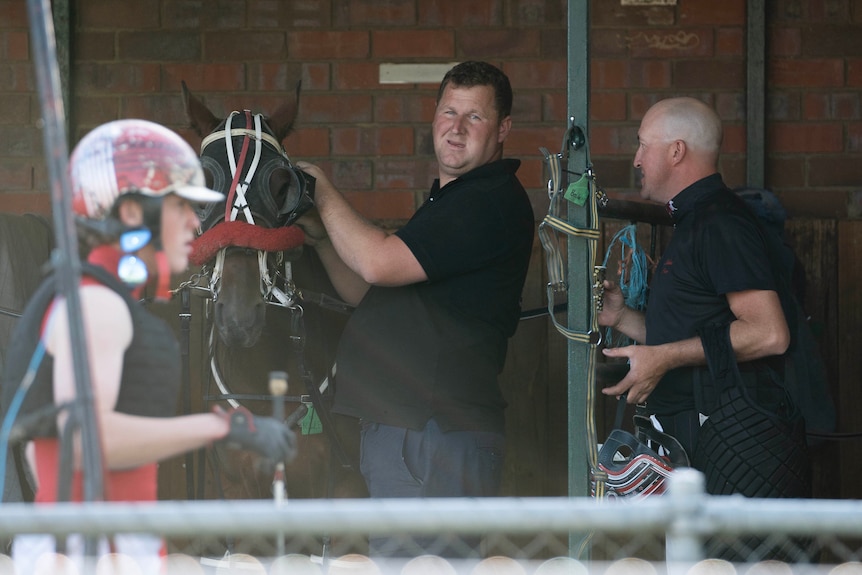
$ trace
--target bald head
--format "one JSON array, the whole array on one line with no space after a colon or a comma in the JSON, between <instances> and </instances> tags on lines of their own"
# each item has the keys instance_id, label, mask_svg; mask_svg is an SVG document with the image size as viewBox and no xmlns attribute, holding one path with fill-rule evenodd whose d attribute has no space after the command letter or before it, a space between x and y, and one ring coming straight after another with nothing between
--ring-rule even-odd
<instances>
[{"instance_id":1,"label":"bald head","mask_svg":"<svg viewBox=\"0 0 862 575\"><path fill-rule=\"evenodd\" d=\"M690 97L679 97L662 100L653 105L644 117L644 123L649 118L654 122L658 133L665 141L680 140L684 141L689 149L699 155L703 155L708 158L712 158L712 163L716 165L722 140L722 131L721 120L713 109L701 101Z\"/></svg>"},{"instance_id":2,"label":"bald head","mask_svg":"<svg viewBox=\"0 0 862 575\"><path fill-rule=\"evenodd\" d=\"M634 159L634 166L641 171L641 194L643 198L659 202L666 202L689 185L717 171L719 151L722 138L721 120L714 110L704 103L694 98L682 97L662 100L653 105L643 117L638 133L639 147Z\"/></svg>"}]
</instances>

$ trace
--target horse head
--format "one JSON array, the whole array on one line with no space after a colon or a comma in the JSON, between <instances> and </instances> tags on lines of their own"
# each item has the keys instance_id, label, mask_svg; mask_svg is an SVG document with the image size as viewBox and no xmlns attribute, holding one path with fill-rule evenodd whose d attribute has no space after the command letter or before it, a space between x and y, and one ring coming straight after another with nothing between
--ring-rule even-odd
<instances>
[{"instance_id":1,"label":"horse head","mask_svg":"<svg viewBox=\"0 0 862 575\"><path fill-rule=\"evenodd\" d=\"M288 285L291 279L279 270L282 264L301 255L303 233L291 223L311 204L314 180L294 167L281 144L291 131L297 115L300 85L288 100L269 116L248 111L234 112L220 120L183 84L183 103L191 126L201 138L201 160L208 186L225 194L225 202L198 208L202 234L196 240L191 260L195 264L211 264L210 288L214 303L214 324L221 341L228 346L251 347L257 343L265 324L267 302L289 307L294 304Z\"/></svg>"}]
</instances>

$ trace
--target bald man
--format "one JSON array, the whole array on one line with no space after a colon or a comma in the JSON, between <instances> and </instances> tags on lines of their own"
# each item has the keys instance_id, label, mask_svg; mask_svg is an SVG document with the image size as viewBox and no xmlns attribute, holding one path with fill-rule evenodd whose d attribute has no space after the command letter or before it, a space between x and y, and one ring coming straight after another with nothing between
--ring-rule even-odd
<instances>
[{"instance_id":1,"label":"bald man","mask_svg":"<svg viewBox=\"0 0 862 575\"><path fill-rule=\"evenodd\" d=\"M781 357L790 344L790 334L777 290L779 285L770 262L769 250L758 223L740 199L727 189L717 168L722 135L721 120L709 106L694 98L681 97L659 101L647 111L640 125L634 165L641 173L641 197L666 206L674 221L674 234L653 275L648 310L644 313L625 307L618 285L607 282L604 308L599 317L600 324L613 327L642 345L603 350L606 356L627 359L631 367L627 377L602 392L613 397L627 394L627 402L645 405L648 412L657 416L665 430L678 437L691 455L703 417L695 406L694 375L702 375L706 357L700 333L706 326L728 325L732 350L742 370L781 371Z\"/></svg>"}]
</instances>

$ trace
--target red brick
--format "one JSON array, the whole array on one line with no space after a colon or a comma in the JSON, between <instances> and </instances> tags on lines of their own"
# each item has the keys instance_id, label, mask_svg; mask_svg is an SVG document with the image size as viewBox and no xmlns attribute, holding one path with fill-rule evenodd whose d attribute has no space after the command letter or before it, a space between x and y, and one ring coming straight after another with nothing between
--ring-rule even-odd
<instances>
[{"instance_id":1,"label":"red brick","mask_svg":"<svg viewBox=\"0 0 862 575\"><path fill-rule=\"evenodd\" d=\"M628 61L627 77L629 77L628 84L630 87L656 89L670 88L673 84L671 62L664 60L658 60L650 59L644 60L638 59Z\"/></svg>"},{"instance_id":2,"label":"red brick","mask_svg":"<svg viewBox=\"0 0 862 575\"><path fill-rule=\"evenodd\" d=\"M299 124L295 131L291 133L284 143L286 150L291 157L295 160L312 157L327 157L331 155L330 140L330 128L305 127L301 126L301 117L298 122Z\"/></svg>"},{"instance_id":3,"label":"red brick","mask_svg":"<svg viewBox=\"0 0 862 575\"><path fill-rule=\"evenodd\" d=\"M822 93L807 93L803 95L803 118L807 120L822 120L830 118L830 95Z\"/></svg>"},{"instance_id":4,"label":"red brick","mask_svg":"<svg viewBox=\"0 0 862 575\"><path fill-rule=\"evenodd\" d=\"M568 97L566 93L562 92L547 92L542 94L542 120L546 122L566 122L568 117Z\"/></svg>"},{"instance_id":5,"label":"red brick","mask_svg":"<svg viewBox=\"0 0 862 575\"><path fill-rule=\"evenodd\" d=\"M112 61L116 59L115 38L115 33L108 32L80 31L75 34L75 59L80 62L87 61Z\"/></svg>"},{"instance_id":6,"label":"red brick","mask_svg":"<svg viewBox=\"0 0 862 575\"><path fill-rule=\"evenodd\" d=\"M636 127L639 126L640 120L649 108L658 101L669 96L656 93L643 93L639 92L630 94L630 116L636 123Z\"/></svg>"},{"instance_id":7,"label":"red brick","mask_svg":"<svg viewBox=\"0 0 862 575\"><path fill-rule=\"evenodd\" d=\"M628 44L626 40L626 31L622 29L614 29L610 30L594 28L590 30L590 36L589 40L591 56L594 58L599 57L628 57Z\"/></svg>"},{"instance_id":8,"label":"red brick","mask_svg":"<svg viewBox=\"0 0 862 575\"><path fill-rule=\"evenodd\" d=\"M118 58L124 61L147 61L151 62L178 61L198 61L201 56L201 39L196 35L191 35L184 31L170 32L158 31L138 32L118 32Z\"/></svg>"},{"instance_id":9,"label":"red brick","mask_svg":"<svg viewBox=\"0 0 862 575\"><path fill-rule=\"evenodd\" d=\"M798 92L791 93L774 91L767 95L766 103L767 109L767 115L771 121L783 121L796 120L801 118L801 99Z\"/></svg>"},{"instance_id":10,"label":"red brick","mask_svg":"<svg viewBox=\"0 0 862 575\"><path fill-rule=\"evenodd\" d=\"M743 153L746 151L746 125L734 124L729 124L725 123L723 127L723 138L721 150L722 154Z\"/></svg>"},{"instance_id":11,"label":"red brick","mask_svg":"<svg viewBox=\"0 0 862 575\"><path fill-rule=\"evenodd\" d=\"M845 119L854 120L860 118L860 105L862 105L859 94L855 92L853 93L838 93L832 94L830 105L830 117L833 119Z\"/></svg>"},{"instance_id":12,"label":"red brick","mask_svg":"<svg viewBox=\"0 0 862 575\"><path fill-rule=\"evenodd\" d=\"M456 36L457 54L463 54L472 59L488 59L538 57L541 55L540 44L541 31L535 30L511 29L499 30L467 30L458 30Z\"/></svg>"},{"instance_id":13,"label":"red brick","mask_svg":"<svg viewBox=\"0 0 862 575\"><path fill-rule=\"evenodd\" d=\"M515 124L512 129L506 141L506 152L517 157L534 156L541 157L539 150L540 146L550 149L555 149L560 146L561 138L550 139L547 128L541 128L521 127ZM560 131L564 130L563 126Z\"/></svg>"},{"instance_id":14,"label":"red brick","mask_svg":"<svg viewBox=\"0 0 862 575\"><path fill-rule=\"evenodd\" d=\"M370 44L369 33L364 31L293 31L287 36L288 55L291 59L305 61L343 59L365 59L369 56Z\"/></svg>"},{"instance_id":15,"label":"red brick","mask_svg":"<svg viewBox=\"0 0 862 575\"><path fill-rule=\"evenodd\" d=\"M225 61L272 60L284 61L288 54L287 40L284 33L280 31L268 31L264 32L258 30L250 32L232 32L232 42L225 42L224 32L212 32L204 34L205 60L221 62Z\"/></svg>"},{"instance_id":16,"label":"red brick","mask_svg":"<svg viewBox=\"0 0 862 575\"><path fill-rule=\"evenodd\" d=\"M744 155L732 155L726 154L719 158L719 170L726 184L731 188L747 185L747 178L746 174L747 168L746 160Z\"/></svg>"},{"instance_id":17,"label":"red brick","mask_svg":"<svg viewBox=\"0 0 862 575\"><path fill-rule=\"evenodd\" d=\"M349 17L349 23L353 26L373 27L378 26L398 26L409 27L416 24L416 12L415 3L411 1L395 0L352 0L348 3Z\"/></svg>"},{"instance_id":18,"label":"red brick","mask_svg":"<svg viewBox=\"0 0 862 575\"><path fill-rule=\"evenodd\" d=\"M563 2L551 2L544 0L514 0L508 3L508 13L506 17L508 22L513 23L518 23L521 27L538 26L552 26L564 24L566 16L565 5Z\"/></svg>"},{"instance_id":19,"label":"red brick","mask_svg":"<svg viewBox=\"0 0 862 575\"><path fill-rule=\"evenodd\" d=\"M77 93L89 95L101 93L132 93L155 92L161 89L161 72L159 63L145 63L135 64L127 63L93 64L83 63L76 66L72 75L74 88Z\"/></svg>"},{"instance_id":20,"label":"red brick","mask_svg":"<svg viewBox=\"0 0 862 575\"><path fill-rule=\"evenodd\" d=\"M220 18L219 26L211 25L206 27L236 27L244 25L247 19L247 27L253 29L267 29L290 30L298 28L322 29L332 27L332 3L328 0L308 0L289 2L274 0L246 0L246 2L231 2L225 4L234 10L234 14L227 10L223 10L220 4L216 9L208 11L215 15L220 16L223 11L231 15L227 18Z\"/></svg>"},{"instance_id":21,"label":"red brick","mask_svg":"<svg viewBox=\"0 0 862 575\"><path fill-rule=\"evenodd\" d=\"M31 190L33 186L33 166L28 162L24 162L2 158L0 161L0 181L3 185L3 190Z\"/></svg>"},{"instance_id":22,"label":"red brick","mask_svg":"<svg viewBox=\"0 0 862 575\"><path fill-rule=\"evenodd\" d=\"M712 60L706 61L692 60L678 61L673 64L673 87L679 90L708 89L719 85L722 89L743 89L747 75L743 61L735 60Z\"/></svg>"},{"instance_id":23,"label":"red brick","mask_svg":"<svg viewBox=\"0 0 862 575\"><path fill-rule=\"evenodd\" d=\"M862 36L859 32L859 26L831 24L827 26L814 26L803 28L802 35L803 55L811 57L833 57L837 55L852 57L862 56Z\"/></svg>"},{"instance_id":24,"label":"red brick","mask_svg":"<svg viewBox=\"0 0 862 575\"><path fill-rule=\"evenodd\" d=\"M436 109L436 92L432 95L419 96L415 94L393 95L388 94L375 96L374 101L374 121L382 123L417 122L431 123Z\"/></svg>"},{"instance_id":25,"label":"red brick","mask_svg":"<svg viewBox=\"0 0 862 575\"><path fill-rule=\"evenodd\" d=\"M29 60L30 56L29 51L29 36L27 32L21 31L6 31L0 33L0 48L5 60L15 60L24 61Z\"/></svg>"},{"instance_id":26,"label":"red brick","mask_svg":"<svg viewBox=\"0 0 862 575\"><path fill-rule=\"evenodd\" d=\"M767 155L766 166L766 181L769 187L773 189L780 189L803 185L806 178L806 164L803 159L798 156L787 156L789 155L777 156L771 152Z\"/></svg>"},{"instance_id":27,"label":"red brick","mask_svg":"<svg viewBox=\"0 0 862 575\"><path fill-rule=\"evenodd\" d=\"M295 90L297 82L302 81L301 91L312 89L304 79L301 65L290 62L249 62L246 66L247 86L250 91L274 91L292 94Z\"/></svg>"},{"instance_id":28,"label":"red brick","mask_svg":"<svg viewBox=\"0 0 862 575\"><path fill-rule=\"evenodd\" d=\"M173 126L186 126L188 123L179 93L138 96L129 96L124 98L121 109L121 116L146 119L172 127Z\"/></svg>"},{"instance_id":29,"label":"red brick","mask_svg":"<svg viewBox=\"0 0 862 575\"><path fill-rule=\"evenodd\" d=\"M408 220L416 210L414 192L408 189L395 189L384 191L367 191L346 193L345 196L353 207L367 218L375 220Z\"/></svg>"},{"instance_id":30,"label":"red brick","mask_svg":"<svg viewBox=\"0 0 862 575\"><path fill-rule=\"evenodd\" d=\"M0 29L25 28L29 26L27 7L27 3L19 0L2 0L0 3Z\"/></svg>"},{"instance_id":31,"label":"red brick","mask_svg":"<svg viewBox=\"0 0 862 575\"><path fill-rule=\"evenodd\" d=\"M430 187L432 180L438 176L436 160L410 159L384 159L374 161L374 189L379 190L406 189L426 189Z\"/></svg>"},{"instance_id":32,"label":"red brick","mask_svg":"<svg viewBox=\"0 0 862 575\"><path fill-rule=\"evenodd\" d=\"M158 27L160 23L160 0L144 0L127 3L118 3L114 0L90 0L86 2L76 3L77 18L81 28L132 29L138 30Z\"/></svg>"},{"instance_id":33,"label":"red brick","mask_svg":"<svg viewBox=\"0 0 862 575\"><path fill-rule=\"evenodd\" d=\"M738 93L720 93L715 96L714 108L719 115L723 122L734 121L745 121L747 112L745 105L745 100L744 96Z\"/></svg>"},{"instance_id":34,"label":"red brick","mask_svg":"<svg viewBox=\"0 0 862 575\"><path fill-rule=\"evenodd\" d=\"M83 98L75 107L75 125L73 128L73 140L76 141L90 130L103 123L120 118L120 100L117 96L95 97Z\"/></svg>"},{"instance_id":35,"label":"red brick","mask_svg":"<svg viewBox=\"0 0 862 575\"><path fill-rule=\"evenodd\" d=\"M746 0L725 0L721 2L680 2L678 16L680 25L710 25L719 26L728 25L743 26L746 21Z\"/></svg>"},{"instance_id":36,"label":"red brick","mask_svg":"<svg viewBox=\"0 0 862 575\"><path fill-rule=\"evenodd\" d=\"M418 20L423 26L430 27L452 28L489 27L500 26L503 22L502 0L460 0L456 2L418 2Z\"/></svg>"},{"instance_id":37,"label":"red brick","mask_svg":"<svg viewBox=\"0 0 862 575\"><path fill-rule=\"evenodd\" d=\"M633 57L674 58L709 57L714 56L714 31L710 29L685 29L675 28L671 30L659 29L641 30L630 32L627 38L630 52Z\"/></svg>"},{"instance_id":38,"label":"red brick","mask_svg":"<svg viewBox=\"0 0 862 575\"><path fill-rule=\"evenodd\" d=\"M632 163L634 153L629 156L624 157L602 158L600 159L593 156L594 170L598 184L603 188L613 187L620 188L628 188L634 186L634 169Z\"/></svg>"},{"instance_id":39,"label":"red brick","mask_svg":"<svg viewBox=\"0 0 862 575\"><path fill-rule=\"evenodd\" d=\"M337 189L345 193L349 190L367 190L372 188L372 163L366 160L344 161L340 161L325 163L321 162L320 166L328 176Z\"/></svg>"},{"instance_id":40,"label":"red brick","mask_svg":"<svg viewBox=\"0 0 862 575\"><path fill-rule=\"evenodd\" d=\"M856 153L862 152L862 123L856 122L848 125L847 146L847 152Z\"/></svg>"},{"instance_id":41,"label":"red brick","mask_svg":"<svg viewBox=\"0 0 862 575\"><path fill-rule=\"evenodd\" d=\"M332 68L333 88L336 90L350 90L376 88L380 86L379 78L380 76L380 71L379 63L372 61L366 62L353 62L333 63Z\"/></svg>"},{"instance_id":42,"label":"red brick","mask_svg":"<svg viewBox=\"0 0 862 575\"><path fill-rule=\"evenodd\" d=\"M723 28L716 31L715 48L715 53L717 57L728 56L743 56L745 53L745 31L741 28Z\"/></svg>"},{"instance_id":43,"label":"red brick","mask_svg":"<svg viewBox=\"0 0 862 575\"><path fill-rule=\"evenodd\" d=\"M768 37L769 55L773 58L792 57L801 55L802 51L802 41L801 30L798 28L773 27L768 30Z\"/></svg>"},{"instance_id":44,"label":"red brick","mask_svg":"<svg viewBox=\"0 0 862 575\"><path fill-rule=\"evenodd\" d=\"M846 2L811 2L809 5L809 20L812 22L820 22L843 23L847 21L849 17L849 7Z\"/></svg>"},{"instance_id":45,"label":"red brick","mask_svg":"<svg viewBox=\"0 0 862 575\"><path fill-rule=\"evenodd\" d=\"M326 63L304 63L302 66L302 82L303 90L310 91L325 91L331 89L331 77L330 64Z\"/></svg>"},{"instance_id":46,"label":"red brick","mask_svg":"<svg viewBox=\"0 0 862 575\"><path fill-rule=\"evenodd\" d=\"M348 97L344 95L318 94L313 97L304 98L301 105L302 117L305 124L323 123L327 124L336 123L352 123L369 122L372 118L372 100L369 95L355 94Z\"/></svg>"},{"instance_id":47,"label":"red brick","mask_svg":"<svg viewBox=\"0 0 862 575\"><path fill-rule=\"evenodd\" d=\"M808 185L817 187L840 186L862 188L862 164L858 157L843 155L825 156L820 155L812 157L808 160L809 168Z\"/></svg>"},{"instance_id":48,"label":"red brick","mask_svg":"<svg viewBox=\"0 0 862 575\"><path fill-rule=\"evenodd\" d=\"M638 126L624 125L613 125L593 124L588 131L588 135L590 146L590 153L594 155L601 155L605 154L609 155L616 154L634 155L637 143L637 130Z\"/></svg>"},{"instance_id":49,"label":"red brick","mask_svg":"<svg viewBox=\"0 0 862 575\"><path fill-rule=\"evenodd\" d=\"M524 187L531 188L547 188L547 179L543 174L545 165L543 157L537 153L531 156L520 156L521 164L517 172L517 177Z\"/></svg>"},{"instance_id":50,"label":"red brick","mask_svg":"<svg viewBox=\"0 0 862 575\"><path fill-rule=\"evenodd\" d=\"M162 66L162 89L181 91L181 82L185 81L191 92L228 91L237 91L245 88L246 69L242 64L219 64L215 63L199 64L166 64Z\"/></svg>"},{"instance_id":51,"label":"red brick","mask_svg":"<svg viewBox=\"0 0 862 575\"><path fill-rule=\"evenodd\" d=\"M591 90L601 90L618 89L628 87L629 83L628 68L628 60L592 59L590 66L590 72Z\"/></svg>"},{"instance_id":52,"label":"red brick","mask_svg":"<svg viewBox=\"0 0 862 575\"><path fill-rule=\"evenodd\" d=\"M622 121L627 119L627 101L625 92L609 91L597 93L595 92L591 93L590 106L590 117L592 120L605 121Z\"/></svg>"},{"instance_id":53,"label":"red brick","mask_svg":"<svg viewBox=\"0 0 862 575\"><path fill-rule=\"evenodd\" d=\"M568 49L568 35L566 29L545 29L541 31L540 40L540 54L543 59L559 59L567 57Z\"/></svg>"},{"instance_id":54,"label":"red brick","mask_svg":"<svg viewBox=\"0 0 862 575\"><path fill-rule=\"evenodd\" d=\"M506 63L503 67L503 71L509 76L513 89L529 88L534 89L565 88L567 80L567 64L565 60L554 60L552 61L517 61Z\"/></svg>"},{"instance_id":55,"label":"red brick","mask_svg":"<svg viewBox=\"0 0 862 575\"><path fill-rule=\"evenodd\" d=\"M392 58L400 60L411 57L434 58L455 58L455 48L454 31L448 30L414 30L378 31L371 31L372 56L379 58Z\"/></svg>"},{"instance_id":56,"label":"red brick","mask_svg":"<svg viewBox=\"0 0 862 575\"><path fill-rule=\"evenodd\" d=\"M835 87L844 85L844 61L839 59L800 60L780 59L774 59L767 62L767 83L773 87Z\"/></svg>"},{"instance_id":57,"label":"red brick","mask_svg":"<svg viewBox=\"0 0 862 575\"><path fill-rule=\"evenodd\" d=\"M843 126L839 123L801 123L797 124L781 123L773 123L767 126L767 137L769 144L770 152L818 153L839 152L843 151Z\"/></svg>"},{"instance_id":58,"label":"red brick","mask_svg":"<svg viewBox=\"0 0 862 575\"><path fill-rule=\"evenodd\" d=\"M543 94L536 92L529 92L522 90L514 92L514 99L512 109L512 113L513 121L517 124L523 124L542 121L542 100Z\"/></svg>"},{"instance_id":59,"label":"red brick","mask_svg":"<svg viewBox=\"0 0 862 575\"><path fill-rule=\"evenodd\" d=\"M389 156L412 155L414 142L413 128L407 127L386 127L380 128L360 127L332 128L332 155L346 155Z\"/></svg>"},{"instance_id":60,"label":"red brick","mask_svg":"<svg viewBox=\"0 0 862 575\"><path fill-rule=\"evenodd\" d=\"M849 87L862 87L862 59L847 59L847 78L846 85Z\"/></svg>"},{"instance_id":61,"label":"red brick","mask_svg":"<svg viewBox=\"0 0 862 575\"><path fill-rule=\"evenodd\" d=\"M18 214L32 213L50 217L52 213L51 197L49 193L45 192L33 192L11 193L3 192L2 197L3 211Z\"/></svg>"},{"instance_id":62,"label":"red brick","mask_svg":"<svg viewBox=\"0 0 862 575\"><path fill-rule=\"evenodd\" d=\"M642 29L648 26L669 26L677 24L674 6L659 6L655 7L643 6L622 6L620 2L595 1L590 4L591 27L601 27L614 26L635 29Z\"/></svg>"},{"instance_id":63,"label":"red brick","mask_svg":"<svg viewBox=\"0 0 862 575\"><path fill-rule=\"evenodd\" d=\"M42 157L43 151L41 136L41 131L30 125L6 125L3 130L3 136L0 140L0 157L14 157L19 158L38 157Z\"/></svg>"},{"instance_id":64,"label":"red brick","mask_svg":"<svg viewBox=\"0 0 862 575\"><path fill-rule=\"evenodd\" d=\"M23 94L7 94L0 91L0 121L0 125L7 124L31 125L30 103L31 99L29 95Z\"/></svg>"}]
</instances>

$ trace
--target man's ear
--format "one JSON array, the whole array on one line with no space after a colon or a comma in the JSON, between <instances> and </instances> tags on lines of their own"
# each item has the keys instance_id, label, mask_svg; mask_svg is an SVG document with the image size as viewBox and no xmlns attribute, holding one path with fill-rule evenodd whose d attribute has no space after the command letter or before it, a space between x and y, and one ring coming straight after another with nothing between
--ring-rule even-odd
<instances>
[{"instance_id":1,"label":"man's ear","mask_svg":"<svg viewBox=\"0 0 862 575\"><path fill-rule=\"evenodd\" d=\"M679 164L685 157L687 152L687 148L686 144L684 140L675 140L671 145L672 164Z\"/></svg>"},{"instance_id":2,"label":"man's ear","mask_svg":"<svg viewBox=\"0 0 862 575\"><path fill-rule=\"evenodd\" d=\"M128 227L139 227L143 225L143 207L136 199L126 198L119 203L118 210L118 215L121 222Z\"/></svg>"},{"instance_id":3,"label":"man's ear","mask_svg":"<svg viewBox=\"0 0 862 575\"><path fill-rule=\"evenodd\" d=\"M512 125L512 121L511 116L508 116L500 122L498 133L498 143L503 143L507 136L510 131Z\"/></svg>"}]
</instances>

